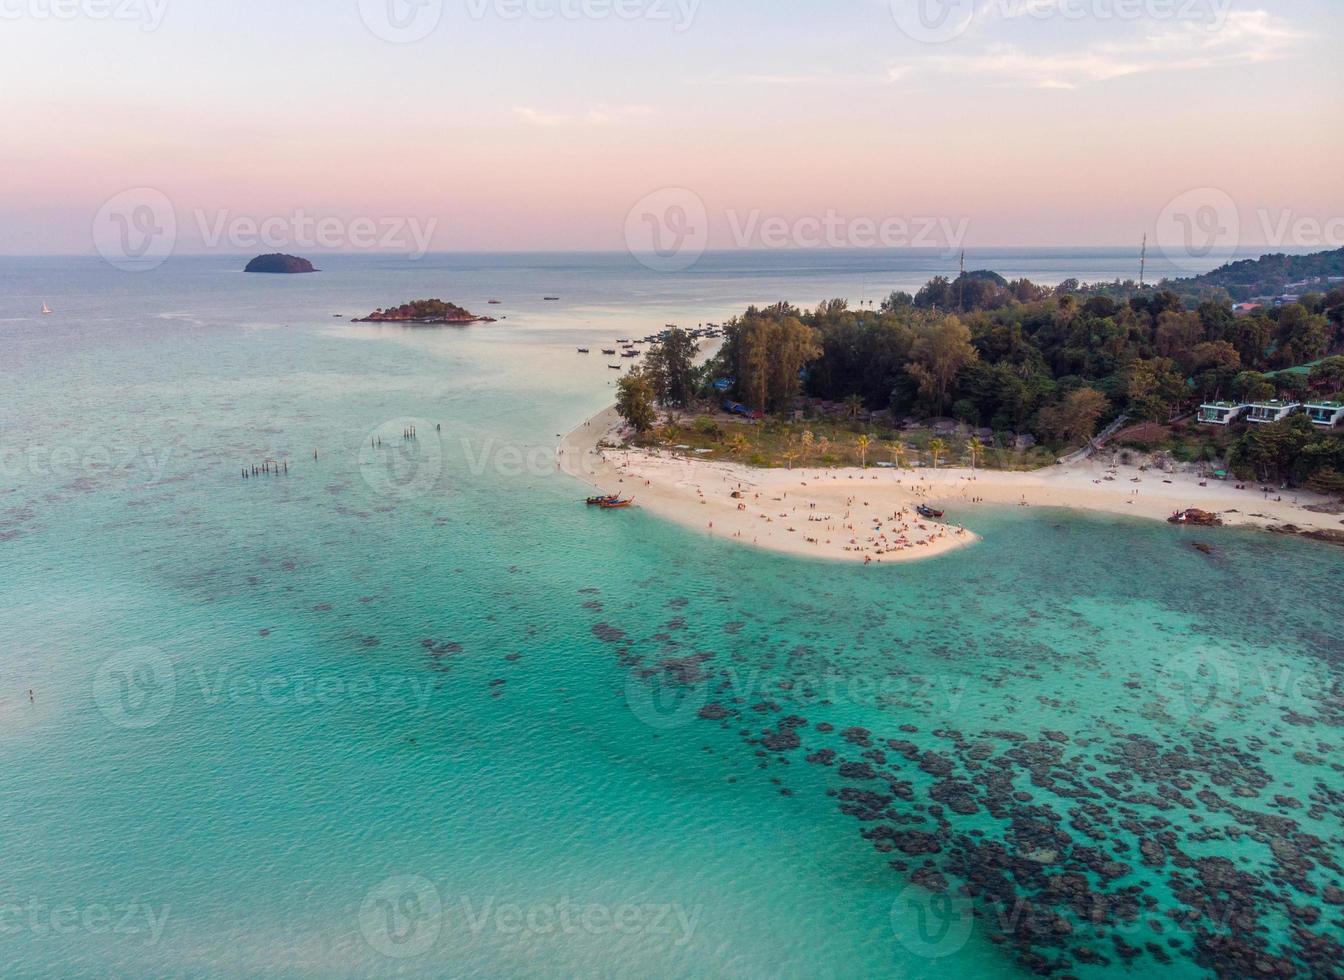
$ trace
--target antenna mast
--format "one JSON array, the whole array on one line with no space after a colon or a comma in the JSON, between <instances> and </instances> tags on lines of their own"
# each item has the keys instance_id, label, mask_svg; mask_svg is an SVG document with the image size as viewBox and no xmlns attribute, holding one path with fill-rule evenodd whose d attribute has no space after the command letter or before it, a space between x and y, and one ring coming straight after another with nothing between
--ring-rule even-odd
<instances>
[{"instance_id":1,"label":"antenna mast","mask_svg":"<svg viewBox=\"0 0 1344 980\"><path fill-rule=\"evenodd\" d=\"M965 250L962 249L960 255L960 273L958 283L958 309L962 308L964 304L965 272Z\"/></svg>"},{"instance_id":2,"label":"antenna mast","mask_svg":"<svg viewBox=\"0 0 1344 980\"><path fill-rule=\"evenodd\" d=\"M1146 265L1146 252L1147 236L1145 232L1141 254L1141 264L1139 285L1141 290L1145 287Z\"/></svg>"}]
</instances>

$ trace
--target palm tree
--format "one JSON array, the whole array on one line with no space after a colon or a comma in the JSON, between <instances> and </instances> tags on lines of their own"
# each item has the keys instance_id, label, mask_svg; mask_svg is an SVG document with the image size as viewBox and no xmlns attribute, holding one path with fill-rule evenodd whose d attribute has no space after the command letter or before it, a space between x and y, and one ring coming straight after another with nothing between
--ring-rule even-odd
<instances>
[{"instance_id":1,"label":"palm tree","mask_svg":"<svg viewBox=\"0 0 1344 980\"><path fill-rule=\"evenodd\" d=\"M892 445L890 449L890 453L893 464L899 468L905 468L905 461L907 453L907 448L903 443L897 442Z\"/></svg>"},{"instance_id":2,"label":"palm tree","mask_svg":"<svg viewBox=\"0 0 1344 980\"><path fill-rule=\"evenodd\" d=\"M979 459L983 457L984 449L978 438L972 437L967 444L967 451L970 457L972 471L976 468Z\"/></svg>"},{"instance_id":3,"label":"palm tree","mask_svg":"<svg viewBox=\"0 0 1344 980\"><path fill-rule=\"evenodd\" d=\"M795 450L791 449L782 454L782 455L786 462L788 470L792 470L792 463L800 457L800 453Z\"/></svg>"},{"instance_id":4,"label":"palm tree","mask_svg":"<svg viewBox=\"0 0 1344 980\"><path fill-rule=\"evenodd\" d=\"M851 420L857 420L864 408L864 402L861 396L854 394L846 397L845 404L847 417Z\"/></svg>"},{"instance_id":5,"label":"palm tree","mask_svg":"<svg viewBox=\"0 0 1344 980\"><path fill-rule=\"evenodd\" d=\"M866 469L866 456L871 443L870 438L866 435L860 435L857 440L856 445L861 456L861 468Z\"/></svg>"},{"instance_id":6,"label":"palm tree","mask_svg":"<svg viewBox=\"0 0 1344 980\"><path fill-rule=\"evenodd\" d=\"M728 448L731 455L736 456L742 455L749 447L748 439L741 433L735 433L728 441Z\"/></svg>"},{"instance_id":7,"label":"palm tree","mask_svg":"<svg viewBox=\"0 0 1344 980\"><path fill-rule=\"evenodd\" d=\"M936 469L940 458L947 450L947 444L940 438L936 438L931 440L928 447L932 457L933 468Z\"/></svg>"},{"instance_id":8,"label":"palm tree","mask_svg":"<svg viewBox=\"0 0 1344 980\"><path fill-rule=\"evenodd\" d=\"M815 439L814 435L811 430L803 430L801 437L801 446L802 456L805 460L810 456L814 447Z\"/></svg>"}]
</instances>

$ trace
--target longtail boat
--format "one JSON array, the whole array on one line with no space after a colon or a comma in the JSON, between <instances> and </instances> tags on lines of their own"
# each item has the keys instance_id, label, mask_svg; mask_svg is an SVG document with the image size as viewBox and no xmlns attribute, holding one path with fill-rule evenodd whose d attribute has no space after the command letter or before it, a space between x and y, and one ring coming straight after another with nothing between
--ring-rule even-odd
<instances>
[{"instance_id":1,"label":"longtail boat","mask_svg":"<svg viewBox=\"0 0 1344 980\"><path fill-rule=\"evenodd\" d=\"M617 499L601 502L598 506L605 510L629 508L634 502L634 498L626 500Z\"/></svg>"},{"instance_id":2,"label":"longtail boat","mask_svg":"<svg viewBox=\"0 0 1344 980\"><path fill-rule=\"evenodd\" d=\"M618 501L620 498L617 493L612 495L591 497L586 500L587 506L600 506L604 504Z\"/></svg>"},{"instance_id":3,"label":"longtail boat","mask_svg":"<svg viewBox=\"0 0 1344 980\"><path fill-rule=\"evenodd\" d=\"M940 519L944 517L944 511L935 509L926 505L921 505L917 508L917 512L923 517L931 519Z\"/></svg>"}]
</instances>

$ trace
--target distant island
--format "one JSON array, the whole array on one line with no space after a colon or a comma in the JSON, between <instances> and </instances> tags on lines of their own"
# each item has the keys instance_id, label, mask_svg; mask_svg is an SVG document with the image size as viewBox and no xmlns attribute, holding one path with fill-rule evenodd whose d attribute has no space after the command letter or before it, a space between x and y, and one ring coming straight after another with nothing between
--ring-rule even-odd
<instances>
[{"instance_id":1,"label":"distant island","mask_svg":"<svg viewBox=\"0 0 1344 980\"><path fill-rule=\"evenodd\" d=\"M394 308L379 309L365 317L351 320L356 323L401 323L417 325L463 325L475 323L492 323L497 322L494 318L476 315L455 304L436 299L413 301Z\"/></svg>"},{"instance_id":2,"label":"distant island","mask_svg":"<svg viewBox=\"0 0 1344 980\"><path fill-rule=\"evenodd\" d=\"M301 274L318 272L309 260L294 256L277 253L259 256L250 261L244 271L248 273L289 274Z\"/></svg>"},{"instance_id":3,"label":"distant island","mask_svg":"<svg viewBox=\"0 0 1344 980\"><path fill-rule=\"evenodd\" d=\"M1183 295L1195 293L1202 299L1217 299L1221 297L1206 294L1221 289L1235 302L1278 299L1288 295L1294 299L1309 292L1326 292L1344 283L1344 248L1306 255L1269 254L1259 258L1232 262L1201 276L1164 282L1163 286Z\"/></svg>"}]
</instances>

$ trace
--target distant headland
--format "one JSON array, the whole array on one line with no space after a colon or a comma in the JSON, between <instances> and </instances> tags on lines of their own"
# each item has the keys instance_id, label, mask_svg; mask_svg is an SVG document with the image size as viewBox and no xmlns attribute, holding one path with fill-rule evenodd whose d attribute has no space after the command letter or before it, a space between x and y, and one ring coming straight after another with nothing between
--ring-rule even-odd
<instances>
[{"instance_id":1,"label":"distant headland","mask_svg":"<svg viewBox=\"0 0 1344 980\"><path fill-rule=\"evenodd\" d=\"M248 263L244 271L248 273L293 274L301 274L318 272L309 260L294 256L276 253L256 257Z\"/></svg>"},{"instance_id":2,"label":"distant headland","mask_svg":"<svg viewBox=\"0 0 1344 980\"><path fill-rule=\"evenodd\" d=\"M394 308L379 309L363 318L357 318L351 321L355 323L400 323L416 325L463 325L475 323L492 323L497 322L494 318L476 315L455 304L436 299L413 301Z\"/></svg>"}]
</instances>

